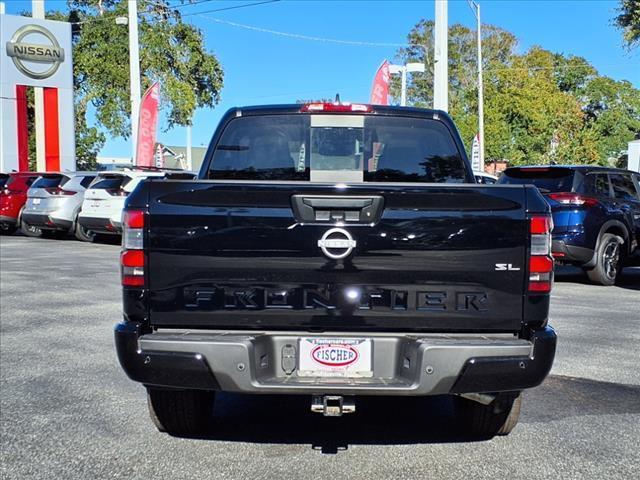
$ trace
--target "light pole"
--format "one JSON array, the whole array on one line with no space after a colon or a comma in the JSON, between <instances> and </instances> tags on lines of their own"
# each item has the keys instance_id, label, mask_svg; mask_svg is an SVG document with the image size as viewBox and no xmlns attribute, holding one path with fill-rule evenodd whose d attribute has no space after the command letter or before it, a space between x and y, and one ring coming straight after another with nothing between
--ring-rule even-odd
<instances>
[{"instance_id":1,"label":"light pole","mask_svg":"<svg viewBox=\"0 0 640 480\"><path fill-rule=\"evenodd\" d=\"M136 158L139 110L141 93L140 78L139 49L138 27L137 0L128 0L128 17L116 17L116 24L121 25L128 24L129 44L130 89L130 94L131 116L130 118L131 128L132 161L135 165Z\"/></svg>"},{"instance_id":2,"label":"light pole","mask_svg":"<svg viewBox=\"0 0 640 480\"><path fill-rule=\"evenodd\" d=\"M468 4L473 10L477 20L477 59L478 81L478 130L480 148L479 151L479 155L480 171L484 172L485 162L484 124L483 84L482 62L481 23L480 4L472 0L468 0Z\"/></svg>"},{"instance_id":3,"label":"light pole","mask_svg":"<svg viewBox=\"0 0 640 480\"><path fill-rule=\"evenodd\" d=\"M448 112L448 5L447 0L435 0L434 65L434 98L433 102L434 108Z\"/></svg>"},{"instance_id":4,"label":"light pole","mask_svg":"<svg viewBox=\"0 0 640 480\"><path fill-rule=\"evenodd\" d=\"M131 110L132 144L132 160L135 165L136 157L138 119L141 93L140 80L139 48L138 31L138 23L137 0L128 0L129 44L130 80Z\"/></svg>"},{"instance_id":5,"label":"light pole","mask_svg":"<svg viewBox=\"0 0 640 480\"><path fill-rule=\"evenodd\" d=\"M44 94L43 87L34 87L34 104L36 140L36 171L42 172L46 171L46 160L45 139L44 130L45 132L44 113ZM45 19L45 7L44 0L32 0L32 18Z\"/></svg>"},{"instance_id":6,"label":"light pole","mask_svg":"<svg viewBox=\"0 0 640 480\"><path fill-rule=\"evenodd\" d=\"M406 106L407 75L407 72L425 72L425 67L423 63L408 63L404 65L399 65L389 64L389 74L401 74L401 106Z\"/></svg>"}]
</instances>

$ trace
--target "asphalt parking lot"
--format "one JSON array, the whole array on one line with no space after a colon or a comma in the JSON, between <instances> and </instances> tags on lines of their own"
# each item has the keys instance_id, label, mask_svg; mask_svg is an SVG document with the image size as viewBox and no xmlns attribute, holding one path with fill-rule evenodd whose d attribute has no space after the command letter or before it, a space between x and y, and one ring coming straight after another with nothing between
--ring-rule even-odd
<instances>
[{"instance_id":1,"label":"asphalt parking lot","mask_svg":"<svg viewBox=\"0 0 640 480\"><path fill-rule=\"evenodd\" d=\"M560 335L554 370L542 386L526 393L520 423L510 436L474 442L462 437L452 419L448 402L443 399L363 399L356 414L340 418L325 418L310 413L308 397L265 397L221 395L216 405L217 434L205 439L177 439L157 432L148 419L143 388L127 379L116 361L111 328L121 314L116 244L86 244L71 240L45 240L15 236L0 238L0 363L1 479L54 478L182 478L492 478L640 478L640 354L640 267L627 268L620 286L606 288L589 285L580 271L564 268L558 273L552 304L552 322Z\"/></svg>"}]
</instances>

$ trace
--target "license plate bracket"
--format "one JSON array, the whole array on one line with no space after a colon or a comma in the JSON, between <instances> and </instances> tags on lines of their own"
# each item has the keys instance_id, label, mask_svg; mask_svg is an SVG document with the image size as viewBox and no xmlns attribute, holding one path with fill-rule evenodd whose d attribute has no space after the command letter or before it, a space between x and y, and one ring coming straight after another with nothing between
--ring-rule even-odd
<instances>
[{"instance_id":1,"label":"license plate bracket","mask_svg":"<svg viewBox=\"0 0 640 480\"><path fill-rule=\"evenodd\" d=\"M373 351L371 339L363 338L308 337L304 337L299 340L298 376L307 377L323 377L360 378L373 377L372 365Z\"/></svg>"}]
</instances>

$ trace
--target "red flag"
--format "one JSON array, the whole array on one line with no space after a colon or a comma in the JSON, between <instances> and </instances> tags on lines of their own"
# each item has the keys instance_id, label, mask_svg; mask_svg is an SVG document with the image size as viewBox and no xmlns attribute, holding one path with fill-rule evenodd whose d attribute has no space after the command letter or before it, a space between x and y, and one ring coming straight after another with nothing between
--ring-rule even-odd
<instances>
[{"instance_id":1,"label":"red flag","mask_svg":"<svg viewBox=\"0 0 640 480\"><path fill-rule=\"evenodd\" d=\"M146 91L142 98L140 105L138 129L138 135L136 152L135 165L140 166L151 167L155 165L154 156L154 149L156 141L156 133L158 117L158 109L160 93L160 86L157 81Z\"/></svg>"},{"instance_id":2,"label":"red flag","mask_svg":"<svg viewBox=\"0 0 640 480\"><path fill-rule=\"evenodd\" d=\"M371 94L370 101L371 104L386 105L388 104L389 80L389 63L386 59L378 69L374 78Z\"/></svg>"}]
</instances>

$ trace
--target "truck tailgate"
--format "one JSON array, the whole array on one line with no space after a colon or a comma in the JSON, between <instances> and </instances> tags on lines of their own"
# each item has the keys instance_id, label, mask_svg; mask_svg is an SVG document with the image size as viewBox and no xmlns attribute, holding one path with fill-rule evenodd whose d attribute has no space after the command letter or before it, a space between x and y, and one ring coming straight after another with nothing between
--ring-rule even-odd
<instances>
[{"instance_id":1,"label":"truck tailgate","mask_svg":"<svg viewBox=\"0 0 640 480\"><path fill-rule=\"evenodd\" d=\"M363 183L349 186L292 182L270 183L227 181L165 181L148 183L149 222L147 235L150 323L155 326L224 329L338 331L511 332L520 331L529 237L524 186L505 186ZM345 258L333 259L349 251Z\"/></svg>"}]
</instances>

